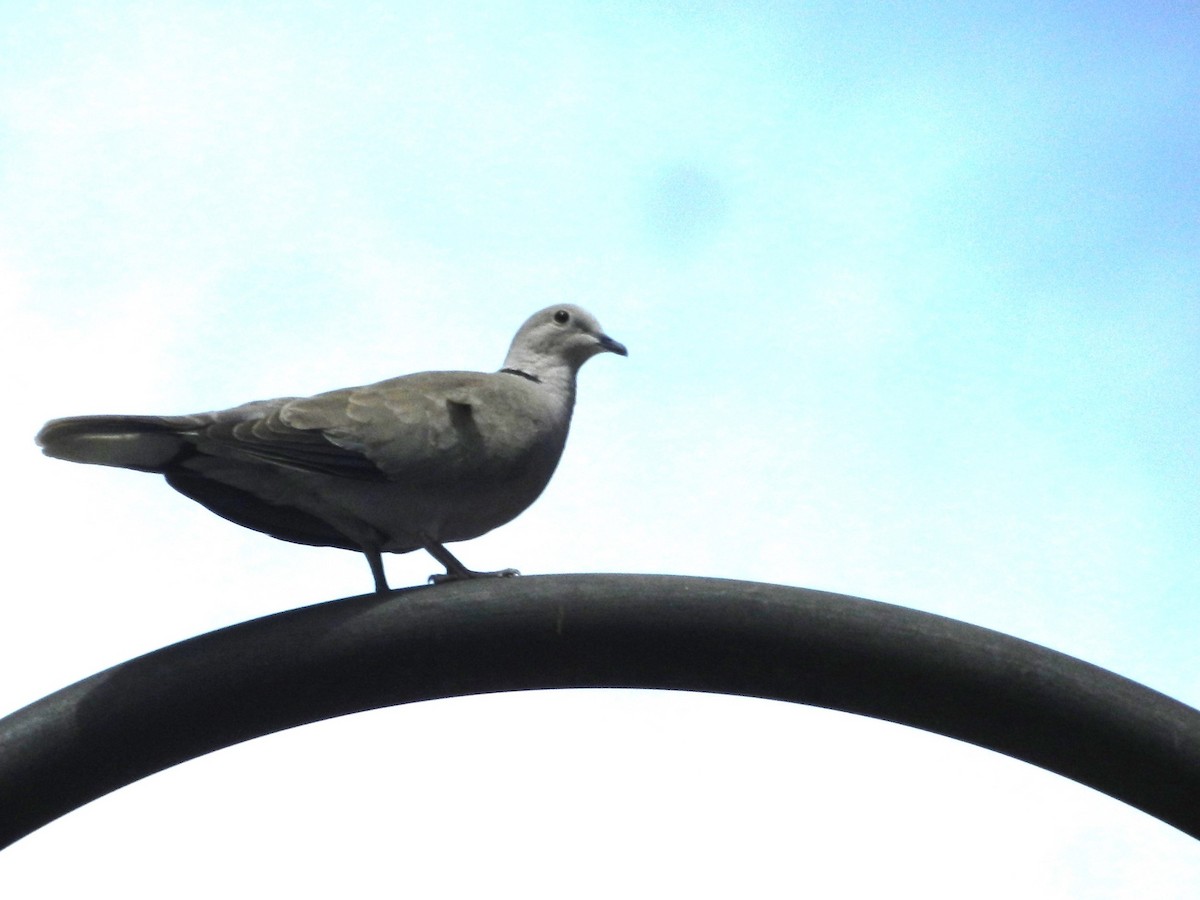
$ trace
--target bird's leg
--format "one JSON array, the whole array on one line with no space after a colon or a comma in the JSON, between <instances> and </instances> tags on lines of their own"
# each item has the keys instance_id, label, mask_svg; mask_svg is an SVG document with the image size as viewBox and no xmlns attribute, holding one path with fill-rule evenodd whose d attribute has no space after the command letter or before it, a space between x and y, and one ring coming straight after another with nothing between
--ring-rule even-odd
<instances>
[{"instance_id":1,"label":"bird's leg","mask_svg":"<svg viewBox=\"0 0 1200 900\"><path fill-rule=\"evenodd\" d=\"M434 574L429 577L429 582L435 584L464 579L480 577L509 577L519 575L519 571L512 568L489 572L481 572L468 569L441 544L427 537L422 537L422 547L448 570L445 574Z\"/></svg>"},{"instance_id":2,"label":"bird's leg","mask_svg":"<svg viewBox=\"0 0 1200 900\"><path fill-rule=\"evenodd\" d=\"M386 579L381 552L377 547L364 547L363 552L366 557L374 579L376 592L380 594L387 594L390 590Z\"/></svg>"}]
</instances>

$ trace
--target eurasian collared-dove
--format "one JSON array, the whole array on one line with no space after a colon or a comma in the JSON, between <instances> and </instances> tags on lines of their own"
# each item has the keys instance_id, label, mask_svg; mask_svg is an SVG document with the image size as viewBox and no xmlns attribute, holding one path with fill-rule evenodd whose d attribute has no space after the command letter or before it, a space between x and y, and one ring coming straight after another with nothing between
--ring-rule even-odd
<instances>
[{"instance_id":1,"label":"eurasian collared-dove","mask_svg":"<svg viewBox=\"0 0 1200 900\"><path fill-rule=\"evenodd\" d=\"M170 486L230 521L286 541L361 551L367 556L378 592L388 591L381 554L425 549L448 570L434 581L489 574L515 575L516 569L484 574L466 569L443 544L475 538L514 519L538 497L547 484L563 451L574 406L577 370L591 357L606 351L626 356L626 347L604 334L595 318L580 307L559 304L535 313L518 331L498 373L425 372L302 398L257 401L222 411L182 416L82 416L49 421L35 438L45 454L69 461L114 466L164 474Z\"/></svg>"}]
</instances>

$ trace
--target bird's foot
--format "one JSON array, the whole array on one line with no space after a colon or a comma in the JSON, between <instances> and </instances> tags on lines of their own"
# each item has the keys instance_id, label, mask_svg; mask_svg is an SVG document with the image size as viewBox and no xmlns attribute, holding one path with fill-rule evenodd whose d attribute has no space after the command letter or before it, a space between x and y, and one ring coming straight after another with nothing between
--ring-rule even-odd
<instances>
[{"instance_id":1,"label":"bird's foot","mask_svg":"<svg viewBox=\"0 0 1200 900\"><path fill-rule=\"evenodd\" d=\"M514 568L483 572L464 569L458 573L449 571L443 574L434 574L428 577L429 584L439 584L461 580L476 578L495 577L512 577L519 576L520 572Z\"/></svg>"}]
</instances>

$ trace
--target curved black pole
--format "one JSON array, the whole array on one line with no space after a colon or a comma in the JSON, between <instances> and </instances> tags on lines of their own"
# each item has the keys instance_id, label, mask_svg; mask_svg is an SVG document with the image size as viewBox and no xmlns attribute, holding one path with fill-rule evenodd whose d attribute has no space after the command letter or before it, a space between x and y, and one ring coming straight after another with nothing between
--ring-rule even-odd
<instances>
[{"instance_id":1,"label":"curved black pole","mask_svg":"<svg viewBox=\"0 0 1200 900\"><path fill-rule=\"evenodd\" d=\"M1113 673L1045 648L965 623L877 602L796 588L711 579L631 574L484 579L334 601L252 621L158 650L83 680L0 720L0 848L97 797L177 763L260 735L334 716L406 702L490 692L573 687L623 687L718 692L804 703L890 720L990 748L1082 782L1200 838L1200 712Z\"/></svg>"}]
</instances>

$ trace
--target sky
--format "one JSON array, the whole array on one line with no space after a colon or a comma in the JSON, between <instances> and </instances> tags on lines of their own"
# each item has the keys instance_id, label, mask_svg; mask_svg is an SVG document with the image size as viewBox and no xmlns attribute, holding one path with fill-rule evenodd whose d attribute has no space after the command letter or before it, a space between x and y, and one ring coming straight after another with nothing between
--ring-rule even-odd
<instances>
[{"instance_id":1,"label":"sky","mask_svg":"<svg viewBox=\"0 0 1200 900\"><path fill-rule=\"evenodd\" d=\"M0 714L141 653L253 617L370 590L369 570L359 554L280 543L212 516L150 475L46 460L31 439L47 418L84 413L185 413L353 385L424 369L496 369L522 320L553 302L582 304L631 352L587 364L565 457L544 496L515 522L452 550L472 568L713 576L810 587L900 604L999 630L1098 664L1194 706L1200 705L1200 451L1200 13L1189 3L618 3L18 2L0 2L0 303L7 413L0 421L10 535L0 639ZM119 887L126 896L327 896L330 891L460 898L510 888L528 896L867 896L919 890L923 897L1193 897L1200 888L1200 846L1172 828L1094 791L1004 756L904 727L803 706L700 694L590 690L461 698L364 713L254 740L157 774L50 824L0 855L0 876L13 897L60 897ZM421 553L386 560L393 586L420 584L438 566Z\"/></svg>"}]
</instances>

